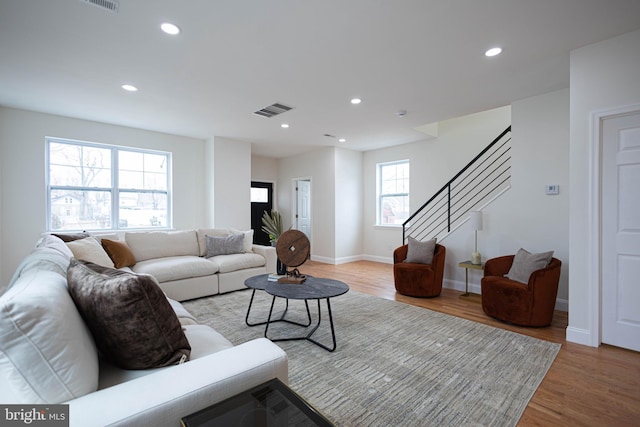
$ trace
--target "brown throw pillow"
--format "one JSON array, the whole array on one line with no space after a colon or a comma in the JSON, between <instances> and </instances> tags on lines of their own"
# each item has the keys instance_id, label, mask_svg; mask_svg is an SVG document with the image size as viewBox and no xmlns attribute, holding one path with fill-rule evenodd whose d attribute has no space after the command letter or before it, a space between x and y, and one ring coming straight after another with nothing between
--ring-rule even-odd
<instances>
[{"instance_id":1,"label":"brown throw pillow","mask_svg":"<svg viewBox=\"0 0 640 427\"><path fill-rule=\"evenodd\" d=\"M113 262L115 267L115 268L130 267L136 264L136 259L129 247L125 242L106 239L101 239L101 244Z\"/></svg>"},{"instance_id":2,"label":"brown throw pillow","mask_svg":"<svg viewBox=\"0 0 640 427\"><path fill-rule=\"evenodd\" d=\"M190 357L191 348L177 317L166 297L152 276L135 274L100 266L86 261L72 259L67 272L68 288L73 300L92 334L99 350L110 360L122 369L144 369L160 367L181 363Z\"/></svg>"}]
</instances>

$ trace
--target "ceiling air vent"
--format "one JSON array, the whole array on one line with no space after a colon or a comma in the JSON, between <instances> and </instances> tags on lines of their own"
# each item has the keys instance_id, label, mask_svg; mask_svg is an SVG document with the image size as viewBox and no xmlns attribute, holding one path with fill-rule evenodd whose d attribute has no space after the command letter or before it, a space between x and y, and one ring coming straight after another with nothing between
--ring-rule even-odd
<instances>
[{"instance_id":1,"label":"ceiling air vent","mask_svg":"<svg viewBox=\"0 0 640 427\"><path fill-rule=\"evenodd\" d=\"M102 9L107 10L113 13L117 13L118 9L118 2L114 0L81 0L82 2L93 5Z\"/></svg>"},{"instance_id":2,"label":"ceiling air vent","mask_svg":"<svg viewBox=\"0 0 640 427\"><path fill-rule=\"evenodd\" d=\"M277 115L282 114L294 108L280 103L275 103L262 109L254 112L254 114L265 117L270 118Z\"/></svg>"}]
</instances>

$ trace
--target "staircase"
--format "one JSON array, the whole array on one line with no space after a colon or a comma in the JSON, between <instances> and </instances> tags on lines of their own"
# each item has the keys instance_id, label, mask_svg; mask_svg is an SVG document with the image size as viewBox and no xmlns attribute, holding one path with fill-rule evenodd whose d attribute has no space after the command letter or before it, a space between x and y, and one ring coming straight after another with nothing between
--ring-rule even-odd
<instances>
[{"instance_id":1,"label":"staircase","mask_svg":"<svg viewBox=\"0 0 640 427\"><path fill-rule=\"evenodd\" d=\"M464 221L471 210L478 210L510 186L510 172L511 126L509 126L446 184L403 223L403 243L406 243L408 237L412 237L418 240L423 240L437 237L439 241Z\"/></svg>"}]
</instances>

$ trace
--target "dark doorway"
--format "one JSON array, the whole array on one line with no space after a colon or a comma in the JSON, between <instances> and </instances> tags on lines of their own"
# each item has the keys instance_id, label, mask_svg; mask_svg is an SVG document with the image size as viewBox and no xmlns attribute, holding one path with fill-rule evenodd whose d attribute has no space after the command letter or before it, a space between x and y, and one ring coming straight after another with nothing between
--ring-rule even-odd
<instances>
[{"instance_id":1,"label":"dark doorway","mask_svg":"<svg viewBox=\"0 0 640 427\"><path fill-rule=\"evenodd\" d=\"M270 212L273 208L273 184L271 183L251 181L251 226L254 231L253 243L261 245L270 245L269 236L262 229L262 218L265 211Z\"/></svg>"}]
</instances>

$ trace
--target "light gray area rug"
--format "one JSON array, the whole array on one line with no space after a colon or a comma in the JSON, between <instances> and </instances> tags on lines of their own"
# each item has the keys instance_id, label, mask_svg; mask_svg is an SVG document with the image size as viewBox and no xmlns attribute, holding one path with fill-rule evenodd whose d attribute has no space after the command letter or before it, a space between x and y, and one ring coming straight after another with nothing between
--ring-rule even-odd
<instances>
[{"instance_id":1,"label":"light gray area rug","mask_svg":"<svg viewBox=\"0 0 640 427\"><path fill-rule=\"evenodd\" d=\"M308 341L277 342L289 355L289 385L338 426L515 426L557 354L561 345L424 309L351 291L331 300L337 338L337 349L332 354ZM264 335L264 326L247 327L244 320L252 291L247 290L185 302L185 307L202 323L210 325L236 345ZM257 291L249 321L266 320L271 299L265 292ZM322 323L313 338L332 347L325 300L321 304ZM269 328L269 336L302 335L302 328L280 322ZM299 321L307 320L303 301L291 301L287 318ZM317 320L317 302L310 301L312 320ZM284 300L276 300L276 312L281 313L284 308Z\"/></svg>"}]
</instances>

